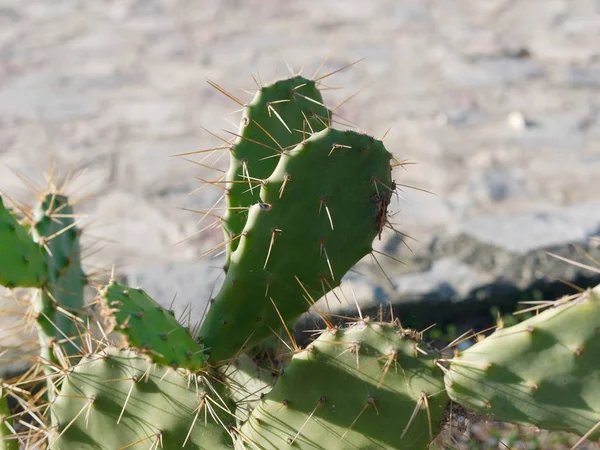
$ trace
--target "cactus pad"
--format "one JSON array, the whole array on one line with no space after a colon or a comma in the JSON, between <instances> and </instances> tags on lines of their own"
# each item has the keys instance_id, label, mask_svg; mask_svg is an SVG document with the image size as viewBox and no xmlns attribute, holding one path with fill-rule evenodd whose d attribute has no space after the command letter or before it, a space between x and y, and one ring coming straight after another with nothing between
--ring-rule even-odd
<instances>
[{"instance_id":1,"label":"cactus pad","mask_svg":"<svg viewBox=\"0 0 600 450\"><path fill-rule=\"evenodd\" d=\"M350 131L340 131L328 128L314 135L281 157L276 169L260 188L260 202L252 207L237 250L233 254L223 286L214 301L199 333L214 362L231 358L246 344L248 349L271 334L274 329L297 318L310 307L309 296L316 300L337 286L347 271L372 250L372 240L380 233L392 189L390 155L381 142L369 136Z\"/></svg>"},{"instance_id":2,"label":"cactus pad","mask_svg":"<svg viewBox=\"0 0 600 450\"><path fill-rule=\"evenodd\" d=\"M9 408L8 401L4 387L0 387L0 450L19 450L19 443L14 431L11 418L11 412Z\"/></svg>"},{"instance_id":3,"label":"cactus pad","mask_svg":"<svg viewBox=\"0 0 600 450\"><path fill-rule=\"evenodd\" d=\"M112 328L125 336L130 346L136 348L145 353L156 363L164 366L179 367L194 370L202 369L206 364L202 349L190 335L189 331L180 324L174 316L173 312L162 307L141 289L133 289L118 283L112 282L101 291L101 296L105 316L112 322Z\"/></svg>"},{"instance_id":4,"label":"cactus pad","mask_svg":"<svg viewBox=\"0 0 600 450\"><path fill-rule=\"evenodd\" d=\"M76 228L73 215L73 210L66 196L49 192L33 210L33 221L32 228L34 239L46 249L46 258L48 269L48 282L44 287L36 305L36 309L39 315L38 320L38 329L46 336L42 338L42 345L52 337L63 340L67 337L75 342L80 333L73 318L84 316L84 288L87 283L87 279L81 267L81 259L79 239L80 230ZM64 348L68 354L74 354L79 351L76 345L66 344ZM58 305L67 313L57 312Z\"/></svg>"},{"instance_id":5,"label":"cactus pad","mask_svg":"<svg viewBox=\"0 0 600 450\"><path fill-rule=\"evenodd\" d=\"M152 448L174 449L178 448L215 450L229 448L231 441L224 422L229 420L229 415L224 412L227 408L216 392L207 384L204 377L192 375L193 380L170 368L154 367L145 357L136 355L132 352L107 348L100 353L85 357L65 376L61 389L52 406L52 413L59 425L50 443L50 449L76 449L81 450L128 449L137 450Z\"/></svg>"},{"instance_id":6,"label":"cactus pad","mask_svg":"<svg viewBox=\"0 0 600 450\"><path fill-rule=\"evenodd\" d=\"M227 186L228 209L223 218L223 227L227 239L240 235L245 225L248 212L242 208L249 207L258 202L260 189L255 185L256 181L268 178L277 165L280 153L295 146L305 138L305 134L319 131L325 128L330 121L331 112L324 106L322 97L314 82L300 76L296 76L286 79L280 80L260 88L251 102L245 106L238 136L231 147L230 166L225 179L230 181ZM237 247L238 241L233 239L228 246L228 261L231 254Z\"/></svg>"},{"instance_id":7,"label":"cactus pad","mask_svg":"<svg viewBox=\"0 0 600 450\"><path fill-rule=\"evenodd\" d=\"M552 430L563 430L583 435L600 423L600 333L600 287L592 291L587 291L578 298L570 301L558 301L556 305L514 326L499 330L455 357L445 378L446 387L452 400L479 413L492 415L494 419ZM600 439L600 430L596 430L590 438Z\"/></svg>"},{"instance_id":8,"label":"cactus pad","mask_svg":"<svg viewBox=\"0 0 600 450\"><path fill-rule=\"evenodd\" d=\"M18 223L16 218L4 205L0 196L0 285L7 287L41 287L47 279L47 272L46 263L38 245L33 240L24 227Z\"/></svg>"},{"instance_id":9,"label":"cactus pad","mask_svg":"<svg viewBox=\"0 0 600 450\"><path fill-rule=\"evenodd\" d=\"M271 392L266 395L241 429L240 435L250 448L273 449L291 448L308 449L424 449L438 432L449 399L445 393L442 372L435 364L434 356L419 348L419 344L405 335L402 329L393 325L360 322L346 329L326 331L304 351L295 355Z\"/></svg>"}]
</instances>

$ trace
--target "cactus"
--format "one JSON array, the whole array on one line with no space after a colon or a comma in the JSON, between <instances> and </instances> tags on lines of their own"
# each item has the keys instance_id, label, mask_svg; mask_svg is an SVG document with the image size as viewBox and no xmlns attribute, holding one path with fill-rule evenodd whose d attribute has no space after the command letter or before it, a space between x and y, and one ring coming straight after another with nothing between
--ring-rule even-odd
<instances>
[{"instance_id":1,"label":"cactus","mask_svg":"<svg viewBox=\"0 0 600 450\"><path fill-rule=\"evenodd\" d=\"M56 191L50 182L51 191L42 195L42 201L30 212L25 213L24 226L18 223L15 217L5 207L0 198L0 244L3 262L0 269L0 284L9 287L35 287L40 288L34 297L34 308L40 342L42 362L48 375L54 372L50 366L57 367L61 365L57 351L66 356L75 354L79 352L77 321L73 319L84 315L84 287L87 281L80 264L79 232L74 226L73 212L67 198Z\"/></svg>"},{"instance_id":2,"label":"cactus","mask_svg":"<svg viewBox=\"0 0 600 450\"><path fill-rule=\"evenodd\" d=\"M600 439L600 385L599 381L600 367L600 313L600 286L582 294L577 298L560 301L554 306L535 316L509 328L500 329L454 358L445 378L446 387L452 400L479 413L490 415L499 420L547 429L568 431L582 435L593 429L592 439Z\"/></svg>"},{"instance_id":3,"label":"cactus","mask_svg":"<svg viewBox=\"0 0 600 450\"><path fill-rule=\"evenodd\" d=\"M66 374L59 394L52 405L52 412L58 424L50 443L50 449L79 449L84 450L109 449L186 448L214 450L229 448L227 438L231 442L227 430L231 415L227 413L228 407L206 374L187 375L180 371L151 364L146 357L137 355L131 351L122 351L109 347L100 352L83 358L78 365Z\"/></svg>"},{"instance_id":4,"label":"cactus","mask_svg":"<svg viewBox=\"0 0 600 450\"><path fill-rule=\"evenodd\" d=\"M317 299L339 285L341 279L354 264L372 251L372 241L380 232L392 190L390 155L381 142L362 134L328 128L313 135L281 158L274 172L262 183L259 203L252 206L237 250L233 253L223 287L215 299L199 333L214 363L234 357L244 344L250 347L267 337L284 322L296 319L311 306L310 298Z\"/></svg>"},{"instance_id":5,"label":"cactus","mask_svg":"<svg viewBox=\"0 0 600 450\"><path fill-rule=\"evenodd\" d=\"M347 328L326 330L306 349L296 354L271 392L266 395L240 430L241 440L262 449L298 448L303 449L343 449L347 448L424 449L439 431L440 423L449 400L444 390L442 371L435 364L435 355L424 350L417 340L411 339L412 332L390 324L359 322Z\"/></svg>"},{"instance_id":6,"label":"cactus","mask_svg":"<svg viewBox=\"0 0 600 450\"><path fill-rule=\"evenodd\" d=\"M113 281L102 290L100 295L104 311L104 315L111 323L109 330L114 329L125 336L129 346L143 350L156 364L179 368L198 370L204 368L206 363L202 349L190 335L188 330L179 324L172 311L166 310L151 298L142 289L132 289Z\"/></svg>"},{"instance_id":7,"label":"cactus","mask_svg":"<svg viewBox=\"0 0 600 450\"><path fill-rule=\"evenodd\" d=\"M47 271L46 262L38 245L33 242L26 228L18 222L16 217L5 207L0 197L0 285L7 287L40 287L47 281Z\"/></svg>"},{"instance_id":8,"label":"cactus","mask_svg":"<svg viewBox=\"0 0 600 450\"><path fill-rule=\"evenodd\" d=\"M14 429L11 423L11 413L9 407L8 400L3 387L0 390L0 450L19 450L19 445L18 441L14 436Z\"/></svg>"},{"instance_id":9,"label":"cactus","mask_svg":"<svg viewBox=\"0 0 600 450\"><path fill-rule=\"evenodd\" d=\"M402 328L399 323L361 321L338 329L323 312L326 327L309 346L301 350L292 339L291 324L319 298L328 294L356 262L372 251L373 242L387 223L387 209L395 186L391 174L390 155L381 142L361 133L332 129L331 112L324 106L315 81L296 76L261 87L253 101L246 106L237 139L231 146L230 168L226 175L228 209L222 220L227 246L226 279L196 336L143 291L111 281L98 294L100 333L85 328L83 294L86 278L81 268L78 237L68 199L54 189L44 197L26 228L0 203L0 284L41 287L36 305L44 375L34 368L14 385L10 395L24 395L28 401L21 401L51 449L184 448L205 449L354 448L425 449L437 434L451 401L502 420L573 432L600 440L598 343L600 287L557 305L517 326L500 330L450 360L422 341L422 334ZM1 442L11 450L17 442L7 422L0 423ZM289 354L273 344L282 325L288 336ZM31 393L39 383L48 383L50 404L40 403L44 392ZM18 438L31 448L36 434L32 431ZM1 397L0 417L9 414ZM113 330L122 336L117 342Z\"/></svg>"},{"instance_id":10,"label":"cactus","mask_svg":"<svg viewBox=\"0 0 600 450\"><path fill-rule=\"evenodd\" d=\"M222 220L225 237L229 242L227 246L227 268L232 253L237 248L238 242L236 238L241 234L245 226L248 208L259 201L259 186L255 186L256 182L269 177L277 165L278 156L304 140L306 135L323 129L331 122L331 112L322 104L323 100L314 82L298 75L260 87L254 98L249 104L245 105L239 132L235 141L230 148L230 166L226 175L228 208Z\"/></svg>"},{"instance_id":11,"label":"cactus","mask_svg":"<svg viewBox=\"0 0 600 450\"><path fill-rule=\"evenodd\" d=\"M44 247L47 252L48 282L44 287L39 298L40 302L38 312L44 313L39 318L40 328L49 339L67 340L63 347L67 354L74 354L78 352L76 341L79 334L76 323L70 316L81 317L84 313L84 290L87 280L80 263L79 231L75 226L72 208L66 196L52 192L45 195L42 200L33 211L34 222L32 228L34 240Z\"/></svg>"}]
</instances>

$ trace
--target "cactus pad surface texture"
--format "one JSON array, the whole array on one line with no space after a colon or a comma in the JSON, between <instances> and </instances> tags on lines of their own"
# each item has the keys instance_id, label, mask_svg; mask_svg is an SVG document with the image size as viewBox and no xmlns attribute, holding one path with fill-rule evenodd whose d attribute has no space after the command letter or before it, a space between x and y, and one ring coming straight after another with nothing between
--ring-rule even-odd
<instances>
[{"instance_id":1,"label":"cactus pad surface texture","mask_svg":"<svg viewBox=\"0 0 600 450\"><path fill-rule=\"evenodd\" d=\"M100 352L83 358L65 377L59 394L52 405L52 413L59 425L50 443L50 448L63 450L138 449L158 448L173 449L181 448L215 450L231 448L231 440L227 430L230 417L226 405L205 376L195 374L193 379L179 371L154 365L145 356L137 355L129 350L122 351L109 347Z\"/></svg>"},{"instance_id":2,"label":"cactus pad surface texture","mask_svg":"<svg viewBox=\"0 0 600 450\"><path fill-rule=\"evenodd\" d=\"M111 282L101 290L100 297L102 301L104 315L109 321L115 330L125 336L129 346L134 347L147 354L152 361L160 365L193 370L199 370L206 366L206 362L202 349L192 337L187 329L180 324L174 316L173 312L162 307L141 289L134 289L115 282Z\"/></svg>"},{"instance_id":3,"label":"cactus pad surface texture","mask_svg":"<svg viewBox=\"0 0 600 450\"><path fill-rule=\"evenodd\" d=\"M245 106L239 132L230 148L230 165L225 179L229 181L227 188L227 200L228 208L222 219L226 240L240 235L245 226L248 215L247 208L259 201L260 186L255 183L269 177L277 165L280 154L294 147L304 139L306 134L320 131L328 125L331 119L331 112L324 106L321 94L313 81L298 75L290 78L276 81L260 88L251 102ZM227 247L228 260L239 244L239 240L232 240Z\"/></svg>"},{"instance_id":4,"label":"cactus pad surface texture","mask_svg":"<svg viewBox=\"0 0 600 450\"><path fill-rule=\"evenodd\" d=\"M14 214L6 208L0 196L0 285L7 287L41 287L47 279L47 271L46 262L39 246L35 243L25 227L20 224Z\"/></svg>"},{"instance_id":5,"label":"cactus pad surface texture","mask_svg":"<svg viewBox=\"0 0 600 450\"><path fill-rule=\"evenodd\" d=\"M594 429L590 439L600 439L600 430L597 425L600 421L600 287L583 293L576 298L557 301L556 305L514 326L497 330L491 335L455 357L445 378L446 387L452 400L479 413L492 416L497 420L538 427L543 429L569 431L582 436Z\"/></svg>"},{"instance_id":6,"label":"cactus pad surface texture","mask_svg":"<svg viewBox=\"0 0 600 450\"><path fill-rule=\"evenodd\" d=\"M417 341L403 334L403 330L396 325L360 322L347 328L327 330L305 350L297 353L278 380L273 390L263 398L241 430L242 444L249 448L272 449L292 448L307 449L424 449L439 431L440 423L449 400L444 390L442 370L435 366L435 355L424 350Z\"/></svg>"}]
</instances>

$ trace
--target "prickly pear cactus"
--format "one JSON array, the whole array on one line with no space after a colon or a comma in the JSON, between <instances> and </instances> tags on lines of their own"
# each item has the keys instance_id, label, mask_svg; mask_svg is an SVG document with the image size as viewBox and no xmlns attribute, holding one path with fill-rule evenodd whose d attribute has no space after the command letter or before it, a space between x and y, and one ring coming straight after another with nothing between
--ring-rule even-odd
<instances>
[{"instance_id":1,"label":"prickly pear cactus","mask_svg":"<svg viewBox=\"0 0 600 450\"><path fill-rule=\"evenodd\" d=\"M0 450L19 450L19 443L17 439L14 435L14 429L11 423L11 412L9 408L8 401L4 387L0 387ZM4 383L1 379L0 382Z\"/></svg>"},{"instance_id":2,"label":"prickly pear cactus","mask_svg":"<svg viewBox=\"0 0 600 450\"><path fill-rule=\"evenodd\" d=\"M0 285L7 287L40 287L47 281L47 271L46 262L38 245L33 241L26 228L19 224L16 217L5 207L0 196Z\"/></svg>"},{"instance_id":3,"label":"prickly pear cactus","mask_svg":"<svg viewBox=\"0 0 600 450\"><path fill-rule=\"evenodd\" d=\"M273 390L266 395L240 430L238 447L269 449L295 448L304 449L363 449L380 448L384 449L423 450L439 431L440 423L449 400L444 390L442 371L435 364L435 355L428 352L404 330L394 325L360 322L346 329L327 330L305 350L297 353L278 380Z\"/></svg>"},{"instance_id":4,"label":"prickly pear cactus","mask_svg":"<svg viewBox=\"0 0 600 450\"><path fill-rule=\"evenodd\" d=\"M227 405L218 393L218 383L214 383L217 389L213 388L206 374L186 375L180 371L154 365L144 356L137 355L130 350L122 351L109 347L98 353L85 357L66 374L59 394L52 405L51 411L58 425L50 442L50 449L74 449L87 450L118 449L179 448L217 450L231 448L231 443L228 428L231 418Z\"/></svg>"},{"instance_id":5,"label":"prickly pear cactus","mask_svg":"<svg viewBox=\"0 0 600 450\"><path fill-rule=\"evenodd\" d=\"M558 301L556 305L527 320L508 328L500 329L454 358L445 377L446 388L452 400L477 412L492 416L497 420L538 427L550 430L563 430L582 435L593 429L590 439L600 439L600 405L600 286L584 293L574 300Z\"/></svg>"},{"instance_id":6,"label":"prickly pear cactus","mask_svg":"<svg viewBox=\"0 0 600 450\"><path fill-rule=\"evenodd\" d=\"M114 329L125 336L130 346L138 349L146 354L156 363L160 365L199 371L207 365L202 349L191 336L188 330L181 325L174 316L173 312L162 307L150 297L142 289L134 289L113 281L101 290L100 295L103 307L103 315L112 325L109 329Z\"/></svg>"},{"instance_id":7,"label":"prickly pear cactus","mask_svg":"<svg viewBox=\"0 0 600 450\"><path fill-rule=\"evenodd\" d=\"M226 239L230 239L240 235L245 226L248 215L247 208L259 201L260 186L256 182L269 177L277 165L280 155L298 144L310 133L321 131L330 123L331 113L323 104L323 99L314 82L299 75L261 87L251 102L245 106L238 136L230 148L230 166L226 175L227 185L227 199L228 209L224 215L222 221ZM227 262L238 245L238 240L231 240L227 247Z\"/></svg>"},{"instance_id":8,"label":"prickly pear cactus","mask_svg":"<svg viewBox=\"0 0 600 450\"><path fill-rule=\"evenodd\" d=\"M51 346L53 341L68 341L61 347L69 354L77 354L80 350L77 343L80 332L73 317L85 317L84 304L84 290L87 279L81 267L81 259L79 239L80 231L75 226L73 209L66 196L55 193L48 193L34 209L32 229L34 239L45 249L48 272L48 281L41 291L36 306L38 317L38 327L43 348ZM54 360L49 355L50 361Z\"/></svg>"},{"instance_id":9,"label":"prickly pear cactus","mask_svg":"<svg viewBox=\"0 0 600 450\"><path fill-rule=\"evenodd\" d=\"M275 171L261 184L260 202L252 206L237 249L231 256L230 266L221 290L214 300L199 334L211 356L211 361L216 362L234 357L245 345L249 348L272 334L273 330L297 318L311 306L311 298L316 300L337 286L345 273L363 257L372 251L372 241L381 232L392 192L390 155L381 142L367 135L328 128L312 136L281 157Z\"/></svg>"}]
</instances>

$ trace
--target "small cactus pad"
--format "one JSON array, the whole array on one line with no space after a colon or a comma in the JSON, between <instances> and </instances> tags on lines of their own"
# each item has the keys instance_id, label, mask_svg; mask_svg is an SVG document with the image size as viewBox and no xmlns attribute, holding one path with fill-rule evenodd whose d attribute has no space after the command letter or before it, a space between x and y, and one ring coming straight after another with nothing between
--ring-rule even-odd
<instances>
[{"instance_id":1,"label":"small cactus pad","mask_svg":"<svg viewBox=\"0 0 600 450\"><path fill-rule=\"evenodd\" d=\"M36 306L38 313L43 312L45 317L38 317L39 329L50 336L54 336L59 340L64 340L66 335L72 340L76 340L80 333L76 325L76 321L73 317L85 317L84 304L84 288L87 283L87 279L81 267L81 253L79 240L80 232L75 226L73 210L66 196L54 193L45 194L43 200L33 209L33 218L32 231L35 240L46 249L46 260L48 268L48 282L44 287L41 294L38 298L39 302ZM68 344L62 347L70 354L74 354L79 351L76 345ZM68 313L57 312L57 305ZM54 323L44 323L50 321Z\"/></svg>"},{"instance_id":2,"label":"small cactus pad","mask_svg":"<svg viewBox=\"0 0 600 450\"><path fill-rule=\"evenodd\" d=\"M199 333L214 362L231 358L245 345L250 348L286 323L295 320L310 307L311 298L316 300L337 286L347 271L372 250L372 241L380 233L392 192L390 155L381 142L369 136L351 131L340 131L328 128L312 136L282 156L273 174L262 183L259 203L252 206L238 248L233 254L223 286L214 301Z\"/></svg>"},{"instance_id":3,"label":"small cactus pad","mask_svg":"<svg viewBox=\"0 0 600 450\"><path fill-rule=\"evenodd\" d=\"M175 449L179 448L216 450L230 448L231 442L225 423L231 417L226 413L227 407L203 376L192 375L193 379L178 371L167 368L153 366L146 357L137 355L130 351L120 351L109 347L97 354L85 357L65 376L61 389L52 406L52 412L58 426L50 443L50 449L106 450L127 449L138 450L152 448Z\"/></svg>"},{"instance_id":4,"label":"small cactus pad","mask_svg":"<svg viewBox=\"0 0 600 450\"><path fill-rule=\"evenodd\" d=\"M47 269L44 257L39 247L28 233L25 227L18 223L16 218L4 205L0 196L0 285L11 288L16 287L41 287L47 279Z\"/></svg>"},{"instance_id":5,"label":"small cactus pad","mask_svg":"<svg viewBox=\"0 0 600 450\"><path fill-rule=\"evenodd\" d=\"M11 422L11 412L9 408L8 401L4 386L0 390L0 450L19 450L19 442L15 435L15 431Z\"/></svg>"},{"instance_id":6,"label":"small cactus pad","mask_svg":"<svg viewBox=\"0 0 600 450\"><path fill-rule=\"evenodd\" d=\"M202 349L194 340L187 329L182 326L174 316L173 312L162 307L141 289L133 289L115 282L110 282L100 293L103 305L104 314L112 323L114 329L125 336L130 346L136 348L145 353L156 363L163 366L179 367L191 370L199 370L207 366Z\"/></svg>"},{"instance_id":7,"label":"small cactus pad","mask_svg":"<svg viewBox=\"0 0 600 450\"><path fill-rule=\"evenodd\" d=\"M251 102L245 106L238 136L231 148L229 169L225 179L231 182L227 184L227 193L228 209L223 218L223 227L227 239L240 235L245 225L248 211L244 209L258 202L260 189L254 182L269 177L277 165L280 153L295 146L303 140L306 134L324 129L330 121L331 112L324 106L322 97L314 82L300 76L296 76L286 79L280 80L260 88ZM237 247L238 241L233 239L228 246L228 258Z\"/></svg>"},{"instance_id":8,"label":"small cactus pad","mask_svg":"<svg viewBox=\"0 0 600 450\"><path fill-rule=\"evenodd\" d=\"M424 449L439 431L444 412L449 400L444 390L442 371L435 364L435 358L420 347L418 342L409 337L407 331L393 325L360 322L346 329L326 331L304 351L297 353L278 380L273 390L262 399L250 418L241 428L240 439L246 442L248 448L277 449L289 448L308 449Z\"/></svg>"},{"instance_id":9,"label":"small cactus pad","mask_svg":"<svg viewBox=\"0 0 600 450\"><path fill-rule=\"evenodd\" d=\"M500 329L454 358L445 377L445 383L449 394L453 401L482 414L491 415L494 419L552 430L562 430L584 435L600 422L600 286L587 291L574 300L559 300L556 305L512 327ZM589 438L600 439L600 430L596 429Z\"/></svg>"}]
</instances>

